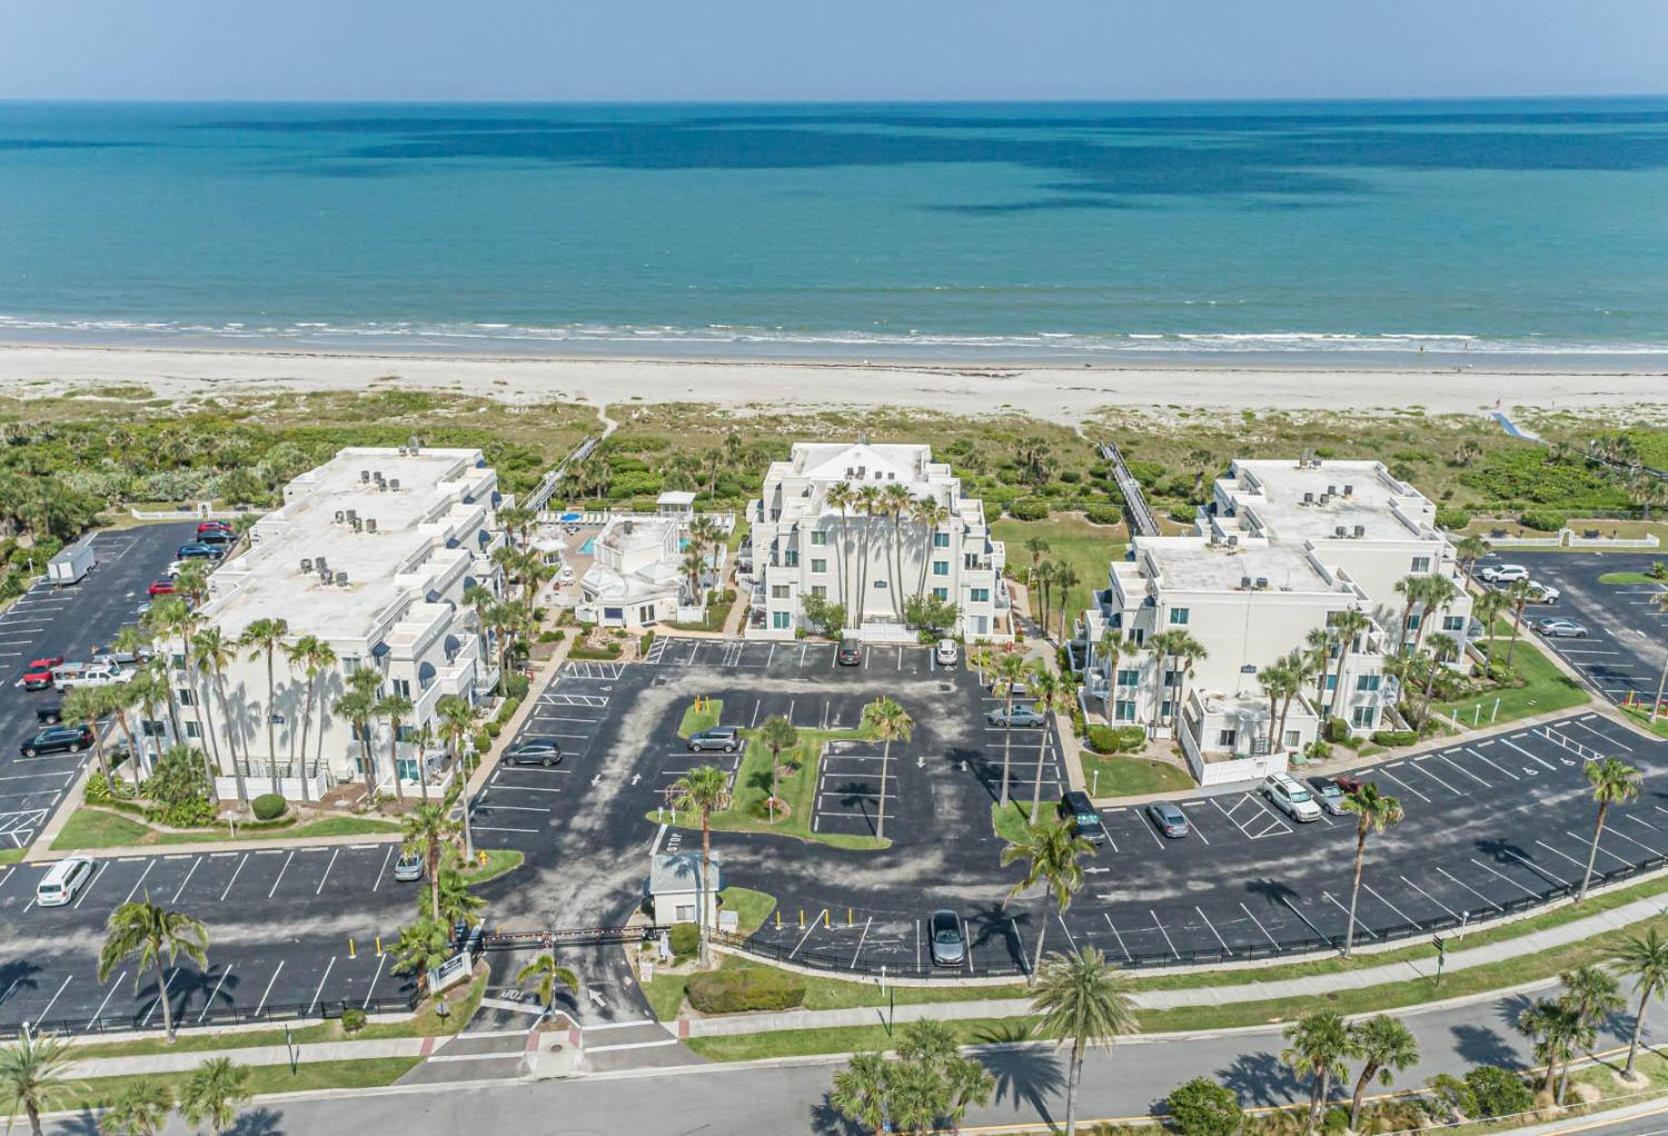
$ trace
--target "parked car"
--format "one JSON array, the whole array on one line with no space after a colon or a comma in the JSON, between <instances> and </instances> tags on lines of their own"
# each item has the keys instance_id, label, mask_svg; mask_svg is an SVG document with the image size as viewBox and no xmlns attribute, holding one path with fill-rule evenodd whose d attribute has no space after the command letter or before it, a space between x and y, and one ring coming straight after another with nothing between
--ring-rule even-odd
<instances>
[{"instance_id":1,"label":"parked car","mask_svg":"<svg viewBox=\"0 0 1668 1136\"><path fill-rule=\"evenodd\" d=\"M69 662L54 668L51 673L53 685L58 691L68 691L81 686L105 686L132 681L136 675L135 671L112 663L100 662L83 663L79 662Z\"/></svg>"},{"instance_id":2,"label":"parked car","mask_svg":"<svg viewBox=\"0 0 1668 1136\"><path fill-rule=\"evenodd\" d=\"M86 724L76 725L59 725L42 728L20 745L21 756L32 758L42 754L64 752L77 753L92 746L94 740L92 727Z\"/></svg>"},{"instance_id":3,"label":"parked car","mask_svg":"<svg viewBox=\"0 0 1668 1136\"><path fill-rule=\"evenodd\" d=\"M999 707L987 713L987 723L992 726L1035 727L1042 727L1047 721L1046 715L1039 711L1034 705L1016 704L1011 709Z\"/></svg>"},{"instance_id":4,"label":"parked car","mask_svg":"<svg viewBox=\"0 0 1668 1136\"><path fill-rule=\"evenodd\" d=\"M211 520L198 523L196 531L199 539L210 533L224 533L230 535L234 533L233 527L227 522L216 520Z\"/></svg>"},{"instance_id":5,"label":"parked car","mask_svg":"<svg viewBox=\"0 0 1668 1136\"><path fill-rule=\"evenodd\" d=\"M1530 603L1545 604L1556 604L1561 596L1561 592L1557 588L1538 581L1531 580L1528 585Z\"/></svg>"},{"instance_id":6,"label":"parked car","mask_svg":"<svg viewBox=\"0 0 1668 1136\"><path fill-rule=\"evenodd\" d=\"M1275 806L1299 823L1313 822L1321 818L1321 809L1307 789L1289 774L1277 773L1269 776L1264 782L1264 794Z\"/></svg>"},{"instance_id":7,"label":"parked car","mask_svg":"<svg viewBox=\"0 0 1668 1136\"><path fill-rule=\"evenodd\" d=\"M37 705L35 712L37 721L44 725L51 725L59 723L62 718L62 701L53 701Z\"/></svg>"},{"instance_id":8,"label":"parked car","mask_svg":"<svg viewBox=\"0 0 1668 1136\"><path fill-rule=\"evenodd\" d=\"M863 661L863 653L861 645L854 641L843 641L838 648L836 659L839 666L860 666Z\"/></svg>"},{"instance_id":9,"label":"parked car","mask_svg":"<svg viewBox=\"0 0 1668 1136\"><path fill-rule=\"evenodd\" d=\"M425 872L424 862L420 854L414 853L403 853L396 859L393 869L393 878L399 882L415 882L423 879Z\"/></svg>"},{"instance_id":10,"label":"parked car","mask_svg":"<svg viewBox=\"0 0 1668 1136\"><path fill-rule=\"evenodd\" d=\"M211 544L199 542L194 542L180 546L176 552L176 558L183 561L194 559L213 559L217 560L224 556L224 549Z\"/></svg>"},{"instance_id":11,"label":"parked car","mask_svg":"<svg viewBox=\"0 0 1668 1136\"><path fill-rule=\"evenodd\" d=\"M1065 792L1058 806L1058 816L1071 822L1075 833L1097 847L1104 845L1109 840L1102 818L1088 794L1078 790Z\"/></svg>"},{"instance_id":12,"label":"parked car","mask_svg":"<svg viewBox=\"0 0 1668 1136\"><path fill-rule=\"evenodd\" d=\"M223 551L234 542L236 538L230 531L216 529L198 534L196 543L216 547Z\"/></svg>"},{"instance_id":13,"label":"parked car","mask_svg":"<svg viewBox=\"0 0 1668 1136\"><path fill-rule=\"evenodd\" d=\"M58 862L49 869L38 884L34 904L39 907L53 907L66 905L73 902L79 892L94 875L96 868L93 859L83 856L72 856Z\"/></svg>"},{"instance_id":14,"label":"parked car","mask_svg":"<svg viewBox=\"0 0 1668 1136\"><path fill-rule=\"evenodd\" d=\"M1336 816L1344 814L1343 802L1345 798L1345 793L1334 780L1319 776L1307 778L1307 783L1316 801L1326 813Z\"/></svg>"},{"instance_id":15,"label":"parked car","mask_svg":"<svg viewBox=\"0 0 1668 1136\"><path fill-rule=\"evenodd\" d=\"M1172 839L1187 838L1191 830L1186 817L1181 808L1171 802L1155 802L1148 805L1145 811L1149 819L1163 836Z\"/></svg>"},{"instance_id":16,"label":"parked car","mask_svg":"<svg viewBox=\"0 0 1668 1136\"><path fill-rule=\"evenodd\" d=\"M1344 773L1334 776L1333 782L1345 796L1358 792L1364 783L1363 779L1353 774Z\"/></svg>"},{"instance_id":17,"label":"parked car","mask_svg":"<svg viewBox=\"0 0 1668 1136\"><path fill-rule=\"evenodd\" d=\"M1585 626L1567 618L1551 617L1536 621L1533 626L1545 638L1586 638L1590 633Z\"/></svg>"},{"instance_id":18,"label":"parked car","mask_svg":"<svg viewBox=\"0 0 1668 1136\"><path fill-rule=\"evenodd\" d=\"M959 646L955 640L946 638L938 641L936 645L934 655L936 664L942 667L953 667L959 660Z\"/></svg>"},{"instance_id":19,"label":"parked car","mask_svg":"<svg viewBox=\"0 0 1668 1136\"><path fill-rule=\"evenodd\" d=\"M25 691L37 691L47 689L53 685L52 669L64 663L63 656L37 658L28 663L19 682Z\"/></svg>"},{"instance_id":20,"label":"parked car","mask_svg":"<svg viewBox=\"0 0 1668 1136\"><path fill-rule=\"evenodd\" d=\"M1478 570L1476 574L1478 579L1491 585L1502 586L1529 579L1530 575L1527 567L1517 564L1499 564L1486 566Z\"/></svg>"},{"instance_id":21,"label":"parked car","mask_svg":"<svg viewBox=\"0 0 1668 1136\"><path fill-rule=\"evenodd\" d=\"M966 943L959 916L952 910L935 910L928 922L929 942L932 961L937 966L959 966L966 960Z\"/></svg>"},{"instance_id":22,"label":"parked car","mask_svg":"<svg viewBox=\"0 0 1668 1136\"><path fill-rule=\"evenodd\" d=\"M554 738L539 736L530 736L512 744L505 750L504 761L509 765L538 765L549 768L559 764L562 759L560 747Z\"/></svg>"},{"instance_id":23,"label":"parked car","mask_svg":"<svg viewBox=\"0 0 1668 1136\"><path fill-rule=\"evenodd\" d=\"M175 583L171 576L165 576L152 582L147 589L147 594L152 598L177 594Z\"/></svg>"},{"instance_id":24,"label":"parked car","mask_svg":"<svg viewBox=\"0 0 1668 1136\"><path fill-rule=\"evenodd\" d=\"M688 748L691 752L718 750L725 752L735 752L742 744L736 727L716 726L692 734L687 740Z\"/></svg>"}]
</instances>

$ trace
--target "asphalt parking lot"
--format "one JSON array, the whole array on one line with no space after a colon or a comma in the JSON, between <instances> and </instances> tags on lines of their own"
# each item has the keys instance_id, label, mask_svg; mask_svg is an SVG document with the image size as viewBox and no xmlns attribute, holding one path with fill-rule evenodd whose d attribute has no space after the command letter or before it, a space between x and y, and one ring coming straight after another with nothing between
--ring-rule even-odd
<instances>
[{"instance_id":1,"label":"asphalt parking lot","mask_svg":"<svg viewBox=\"0 0 1668 1136\"><path fill-rule=\"evenodd\" d=\"M16 685L28 661L42 657L85 658L112 639L122 625L137 621L136 607L147 600L147 585L165 570L179 544L196 530L192 523L147 526L98 534L94 539L100 563L81 583L59 589L40 581L0 614L0 719L0 847L27 846L90 755L53 754L26 760L17 747L39 727L35 708L62 698L56 691L26 692Z\"/></svg>"},{"instance_id":2,"label":"asphalt parking lot","mask_svg":"<svg viewBox=\"0 0 1668 1136\"><path fill-rule=\"evenodd\" d=\"M1547 615L1564 616L1582 625L1589 634L1583 638L1536 638L1556 652L1613 702L1624 702L1631 696L1648 704L1655 697L1668 653L1668 613L1657 609L1655 598L1666 589L1656 582L1619 584L1602 583L1599 577L1616 572L1647 572L1663 555L1622 553L1535 553L1507 551L1483 559L1480 563L1519 563L1529 569L1532 578L1552 584L1562 592L1557 604L1530 606L1525 613L1526 622Z\"/></svg>"}]
</instances>

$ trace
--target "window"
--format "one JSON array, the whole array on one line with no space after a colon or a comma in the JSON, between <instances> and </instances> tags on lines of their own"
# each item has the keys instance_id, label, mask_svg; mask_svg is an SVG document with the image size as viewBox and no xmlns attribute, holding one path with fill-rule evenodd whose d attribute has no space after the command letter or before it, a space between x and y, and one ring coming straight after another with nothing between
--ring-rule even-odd
<instances>
[{"instance_id":1,"label":"window","mask_svg":"<svg viewBox=\"0 0 1668 1136\"><path fill-rule=\"evenodd\" d=\"M1353 726L1357 728L1371 728L1375 725L1377 709L1372 706L1355 707L1352 716Z\"/></svg>"},{"instance_id":2,"label":"window","mask_svg":"<svg viewBox=\"0 0 1668 1136\"><path fill-rule=\"evenodd\" d=\"M785 630L791 628L792 617L791 613L783 611L772 612L772 629Z\"/></svg>"},{"instance_id":3,"label":"window","mask_svg":"<svg viewBox=\"0 0 1668 1136\"><path fill-rule=\"evenodd\" d=\"M1161 719L1169 719L1172 714L1172 700L1166 699L1162 702L1160 714Z\"/></svg>"},{"instance_id":4,"label":"window","mask_svg":"<svg viewBox=\"0 0 1668 1136\"><path fill-rule=\"evenodd\" d=\"M940 577L947 577L950 573L950 565L948 561L944 560L934 560L932 568L932 575Z\"/></svg>"},{"instance_id":5,"label":"window","mask_svg":"<svg viewBox=\"0 0 1668 1136\"><path fill-rule=\"evenodd\" d=\"M202 737L200 726L196 721L191 720L186 720L183 724L185 734L188 739L198 739Z\"/></svg>"},{"instance_id":6,"label":"window","mask_svg":"<svg viewBox=\"0 0 1668 1136\"><path fill-rule=\"evenodd\" d=\"M1117 673L1117 685L1121 687L1134 687L1139 685L1139 668L1120 668Z\"/></svg>"},{"instance_id":7,"label":"window","mask_svg":"<svg viewBox=\"0 0 1668 1136\"><path fill-rule=\"evenodd\" d=\"M827 570L827 563L826 559L816 558L811 559L811 572L814 574L826 574Z\"/></svg>"},{"instance_id":8,"label":"window","mask_svg":"<svg viewBox=\"0 0 1668 1136\"><path fill-rule=\"evenodd\" d=\"M771 586L771 596L775 599L787 599L790 595L790 586L781 584Z\"/></svg>"},{"instance_id":9,"label":"window","mask_svg":"<svg viewBox=\"0 0 1668 1136\"><path fill-rule=\"evenodd\" d=\"M141 724L143 736L151 738L161 738L166 736L166 728L164 722L157 720L143 720Z\"/></svg>"},{"instance_id":10,"label":"window","mask_svg":"<svg viewBox=\"0 0 1668 1136\"><path fill-rule=\"evenodd\" d=\"M1163 685L1167 687L1174 687L1181 681L1182 673L1172 669L1164 671Z\"/></svg>"},{"instance_id":11,"label":"window","mask_svg":"<svg viewBox=\"0 0 1668 1136\"><path fill-rule=\"evenodd\" d=\"M990 588L971 588L969 591L970 602L979 603L985 603L990 601Z\"/></svg>"},{"instance_id":12,"label":"window","mask_svg":"<svg viewBox=\"0 0 1668 1136\"><path fill-rule=\"evenodd\" d=\"M1114 702L1114 720L1122 722L1134 722L1136 717L1136 703L1131 700L1119 700Z\"/></svg>"},{"instance_id":13,"label":"window","mask_svg":"<svg viewBox=\"0 0 1668 1136\"><path fill-rule=\"evenodd\" d=\"M195 705L195 701L193 691L189 688L178 688L177 693L178 701L181 706L191 706Z\"/></svg>"},{"instance_id":14,"label":"window","mask_svg":"<svg viewBox=\"0 0 1668 1136\"><path fill-rule=\"evenodd\" d=\"M415 741L418 733L417 728L413 725L402 723L398 732L398 741L405 743L410 743Z\"/></svg>"},{"instance_id":15,"label":"window","mask_svg":"<svg viewBox=\"0 0 1668 1136\"><path fill-rule=\"evenodd\" d=\"M825 599L827 596L827 587L823 585L813 585L810 590L811 594L814 598Z\"/></svg>"},{"instance_id":16,"label":"window","mask_svg":"<svg viewBox=\"0 0 1668 1136\"><path fill-rule=\"evenodd\" d=\"M347 656L340 659L340 668L342 673L349 676L355 671L361 668L363 660L358 656Z\"/></svg>"},{"instance_id":17,"label":"window","mask_svg":"<svg viewBox=\"0 0 1668 1136\"><path fill-rule=\"evenodd\" d=\"M1417 630L1421 623L1423 617L1418 613L1414 613L1409 616L1407 620L1407 626L1409 630Z\"/></svg>"},{"instance_id":18,"label":"window","mask_svg":"<svg viewBox=\"0 0 1668 1136\"><path fill-rule=\"evenodd\" d=\"M1326 676L1325 685L1325 690L1331 692L1337 690L1337 682L1338 676L1334 673L1330 673Z\"/></svg>"},{"instance_id":19,"label":"window","mask_svg":"<svg viewBox=\"0 0 1668 1136\"><path fill-rule=\"evenodd\" d=\"M1365 674L1357 676L1355 689L1359 692L1367 692L1376 691L1380 688L1381 674Z\"/></svg>"},{"instance_id":20,"label":"window","mask_svg":"<svg viewBox=\"0 0 1668 1136\"><path fill-rule=\"evenodd\" d=\"M810 542L812 546L826 546L828 533L824 530L813 530L810 535Z\"/></svg>"},{"instance_id":21,"label":"window","mask_svg":"<svg viewBox=\"0 0 1668 1136\"><path fill-rule=\"evenodd\" d=\"M948 589L943 587L933 587L932 592L933 598L940 601L948 601Z\"/></svg>"},{"instance_id":22,"label":"window","mask_svg":"<svg viewBox=\"0 0 1668 1136\"><path fill-rule=\"evenodd\" d=\"M1235 748L1238 732L1234 729L1223 729L1218 732L1217 748L1224 750L1231 751Z\"/></svg>"},{"instance_id":23,"label":"window","mask_svg":"<svg viewBox=\"0 0 1668 1136\"><path fill-rule=\"evenodd\" d=\"M1431 561L1428 556L1412 557L1411 566L1412 573L1429 573Z\"/></svg>"},{"instance_id":24,"label":"window","mask_svg":"<svg viewBox=\"0 0 1668 1136\"><path fill-rule=\"evenodd\" d=\"M1284 748L1289 749L1296 749L1300 747L1301 743L1301 731L1288 729L1285 733Z\"/></svg>"},{"instance_id":25,"label":"window","mask_svg":"<svg viewBox=\"0 0 1668 1136\"><path fill-rule=\"evenodd\" d=\"M797 549L791 549L786 552L784 556L784 566L791 567L797 567L799 564L799 554Z\"/></svg>"},{"instance_id":26,"label":"window","mask_svg":"<svg viewBox=\"0 0 1668 1136\"><path fill-rule=\"evenodd\" d=\"M392 679L392 686L394 694L398 696L409 698L411 693L409 680L403 679Z\"/></svg>"},{"instance_id":27,"label":"window","mask_svg":"<svg viewBox=\"0 0 1668 1136\"><path fill-rule=\"evenodd\" d=\"M1457 615L1448 615L1443 617L1442 626L1442 631L1460 631L1464 629L1465 625L1465 617Z\"/></svg>"},{"instance_id":28,"label":"window","mask_svg":"<svg viewBox=\"0 0 1668 1136\"><path fill-rule=\"evenodd\" d=\"M1174 626L1177 625L1185 625L1189 623L1190 613L1190 609L1186 608L1171 608L1169 612L1169 623Z\"/></svg>"},{"instance_id":29,"label":"window","mask_svg":"<svg viewBox=\"0 0 1668 1136\"><path fill-rule=\"evenodd\" d=\"M933 537L932 546L935 548L948 548L950 544L950 534L946 532L934 532Z\"/></svg>"}]
</instances>

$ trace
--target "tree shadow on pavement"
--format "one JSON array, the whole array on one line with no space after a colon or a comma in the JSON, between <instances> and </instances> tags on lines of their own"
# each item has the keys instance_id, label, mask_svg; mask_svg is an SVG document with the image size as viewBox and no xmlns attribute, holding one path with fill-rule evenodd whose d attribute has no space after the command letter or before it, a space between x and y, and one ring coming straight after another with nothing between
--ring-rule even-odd
<instances>
[{"instance_id":1,"label":"tree shadow on pavement","mask_svg":"<svg viewBox=\"0 0 1668 1136\"><path fill-rule=\"evenodd\" d=\"M1007 1046L978 1054L978 1059L996 1079L995 1102L1011 1101L1016 1111L1028 1104L1045 1123L1052 1124L1051 1104L1063 1098L1065 1087L1065 1070L1062 1062L1053 1052L1038 1046Z\"/></svg>"},{"instance_id":2,"label":"tree shadow on pavement","mask_svg":"<svg viewBox=\"0 0 1668 1136\"><path fill-rule=\"evenodd\" d=\"M231 1127L226 1130L225 1136L284 1136L284 1130L281 1125L282 1114L272 1108L260 1107L239 1115Z\"/></svg>"},{"instance_id":3,"label":"tree shadow on pavement","mask_svg":"<svg viewBox=\"0 0 1668 1136\"><path fill-rule=\"evenodd\" d=\"M1291 1103L1304 1094L1304 1089L1290 1068L1273 1053L1263 1051L1242 1054L1229 1066L1215 1074L1221 1084L1235 1093L1242 1102L1253 1105L1271 1106Z\"/></svg>"},{"instance_id":4,"label":"tree shadow on pavement","mask_svg":"<svg viewBox=\"0 0 1668 1136\"><path fill-rule=\"evenodd\" d=\"M1470 1065L1491 1065L1509 1069L1516 1069L1522 1066L1521 1058L1511 1047L1506 1038L1497 1029L1471 1024L1455 1025L1452 1030L1456 1052Z\"/></svg>"}]
</instances>

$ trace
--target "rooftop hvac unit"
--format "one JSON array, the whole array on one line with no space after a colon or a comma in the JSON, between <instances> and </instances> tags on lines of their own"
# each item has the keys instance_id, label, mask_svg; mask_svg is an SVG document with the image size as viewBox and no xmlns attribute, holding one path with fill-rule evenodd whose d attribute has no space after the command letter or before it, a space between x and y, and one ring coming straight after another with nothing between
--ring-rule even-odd
<instances>
[{"instance_id":1,"label":"rooftop hvac unit","mask_svg":"<svg viewBox=\"0 0 1668 1136\"><path fill-rule=\"evenodd\" d=\"M315 565L320 571L328 570L327 559L323 556L319 556L315 558Z\"/></svg>"},{"instance_id":2,"label":"rooftop hvac unit","mask_svg":"<svg viewBox=\"0 0 1668 1136\"><path fill-rule=\"evenodd\" d=\"M1247 576L1242 576L1240 579L1239 588L1242 590L1250 590L1253 582L1251 577Z\"/></svg>"},{"instance_id":3,"label":"rooftop hvac unit","mask_svg":"<svg viewBox=\"0 0 1668 1136\"><path fill-rule=\"evenodd\" d=\"M418 456L421 444L420 439L417 435L413 435L408 438L407 449L411 456Z\"/></svg>"},{"instance_id":4,"label":"rooftop hvac unit","mask_svg":"<svg viewBox=\"0 0 1668 1136\"><path fill-rule=\"evenodd\" d=\"M400 483L398 479L391 479L388 483L389 491L398 492L400 488Z\"/></svg>"},{"instance_id":5,"label":"rooftop hvac unit","mask_svg":"<svg viewBox=\"0 0 1668 1136\"><path fill-rule=\"evenodd\" d=\"M1227 538L1227 543L1229 547L1237 547L1239 542L1239 537L1235 534L1230 534Z\"/></svg>"},{"instance_id":6,"label":"rooftop hvac unit","mask_svg":"<svg viewBox=\"0 0 1668 1136\"><path fill-rule=\"evenodd\" d=\"M1255 583L1256 590L1266 590L1269 585L1269 580L1265 577L1257 577Z\"/></svg>"},{"instance_id":7,"label":"rooftop hvac unit","mask_svg":"<svg viewBox=\"0 0 1668 1136\"><path fill-rule=\"evenodd\" d=\"M1337 538L1344 538L1347 534L1347 528L1342 525L1335 526L1334 535Z\"/></svg>"},{"instance_id":8,"label":"rooftop hvac unit","mask_svg":"<svg viewBox=\"0 0 1668 1136\"><path fill-rule=\"evenodd\" d=\"M334 576L335 586L342 587L347 587L349 579L348 573L344 571L337 571Z\"/></svg>"},{"instance_id":9,"label":"rooftop hvac unit","mask_svg":"<svg viewBox=\"0 0 1668 1136\"><path fill-rule=\"evenodd\" d=\"M1353 495L1353 484L1345 484L1343 487L1343 495L1348 497Z\"/></svg>"},{"instance_id":10,"label":"rooftop hvac unit","mask_svg":"<svg viewBox=\"0 0 1668 1136\"><path fill-rule=\"evenodd\" d=\"M1303 503L1307 505L1313 504L1315 500L1315 494L1311 491L1306 491L1303 495Z\"/></svg>"},{"instance_id":11,"label":"rooftop hvac unit","mask_svg":"<svg viewBox=\"0 0 1668 1136\"><path fill-rule=\"evenodd\" d=\"M353 531L357 533L362 531L363 527L362 523L356 516L351 522Z\"/></svg>"},{"instance_id":12,"label":"rooftop hvac unit","mask_svg":"<svg viewBox=\"0 0 1668 1136\"><path fill-rule=\"evenodd\" d=\"M345 520L350 523L356 523L358 519L358 514L356 510L350 509L345 511Z\"/></svg>"},{"instance_id":13,"label":"rooftop hvac unit","mask_svg":"<svg viewBox=\"0 0 1668 1136\"><path fill-rule=\"evenodd\" d=\"M1365 526L1361 524L1358 524L1353 527L1353 534L1354 538L1359 539L1365 537Z\"/></svg>"},{"instance_id":14,"label":"rooftop hvac unit","mask_svg":"<svg viewBox=\"0 0 1668 1136\"><path fill-rule=\"evenodd\" d=\"M335 522L339 524L344 523L346 518L344 510L336 510L334 516Z\"/></svg>"},{"instance_id":15,"label":"rooftop hvac unit","mask_svg":"<svg viewBox=\"0 0 1668 1136\"><path fill-rule=\"evenodd\" d=\"M300 561L300 571L304 574L309 574L314 571L314 561L310 558L302 558Z\"/></svg>"},{"instance_id":16,"label":"rooftop hvac unit","mask_svg":"<svg viewBox=\"0 0 1668 1136\"><path fill-rule=\"evenodd\" d=\"M1338 489L1336 485L1329 484L1326 491L1328 496L1332 496L1337 495Z\"/></svg>"},{"instance_id":17,"label":"rooftop hvac unit","mask_svg":"<svg viewBox=\"0 0 1668 1136\"><path fill-rule=\"evenodd\" d=\"M369 482L371 479L371 471L362 469L360 472L360 476L361 482Z\"/></svg>"},{"instance_id":18,"label":"rooftop hvac unit","mask_svg":"<svg viewBox=\"0 0 1668 1136\"><path fill-rule=\"evenodd\" d=\"M375 533L377 530L377 520L368 517L364 522L364 528L367 533Z\"/></svg>"},{"instance_id":19,"label":"rooftop hvac unit","mask_svg":"<svg viewBox=\"0 0 1668 1136\"><path fill-rule=\"evenodd\" d=\"M1330 500L1331 495L1323 492L1318 499L1318 504L1323 506L1327 504Z\"/></svg>"}]
</instances>

